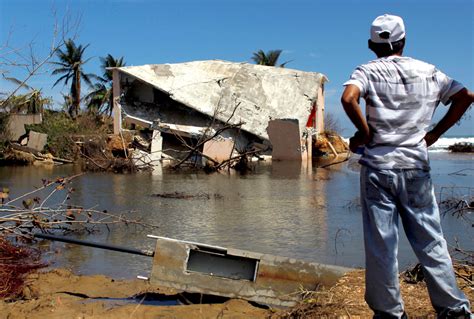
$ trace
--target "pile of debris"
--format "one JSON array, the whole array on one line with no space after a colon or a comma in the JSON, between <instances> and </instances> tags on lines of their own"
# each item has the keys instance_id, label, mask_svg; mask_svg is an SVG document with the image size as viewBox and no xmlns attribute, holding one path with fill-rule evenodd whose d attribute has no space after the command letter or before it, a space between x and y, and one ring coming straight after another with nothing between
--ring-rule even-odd
<instances>
[{"instance_id":1,"label":"pile of debris","mask_svg":"<svg viewBox=\"0 0 474 319\"><path fill-rule=\"evenodd\" d=\"M473 153L474 151L474 143L466 142L462 142L460 143L456 143L454 144L449 146L448 149L449 151L454 152Z\"/></svg>"},{"instance_id":2,"label":"pile of debris","mask_svg":"<svg viewBox=\"0 0 474 319\"><path fill-rule=\"evenodd\" d=\"M315 151L314 154L316 156L321 156L332 155L337 156L340 154L347 153L349 150L348 144L342 139L342 137L335 133L323 133L318 136L314 141L313 147Z\"/></svg>"},{"instance_id":3,"label":"pile of debris","mask_svg":"<svg viewBox=\"0 0 474 319\"><path fill-rule=\"evenodd\" d=\"M53 165L58 164L73 163L73 160L64 159L56 157L49 153L43 153L34 148L26 146L16 143L11 143L5 155L4 160L8 163L12 163L26 165L30 164L37 165Z\"/></svg>"},{"instance_id":4,"label":"pile of debris","mask_svg":"<svg viewBox=\"0 0 474 319\"><path fill-rule=\"evenodd\" d=\"M34 124L38 124L42 122L42 114L9 114L6 129L9 139L11 142L4 155L4 160L11 163L28 164L32 164L36 162L40 162L48 164L53 164L55 160L58 161L65 162L66 160L62 161L49 154L45 154L41 153L47 141L47 135L33 131L31 131L27 134L25 127L25 125Z\"/></svg>"},{"instance_id":5,"label":"pile of debris","mask_svg":"<svg viewBox=\"0 0 474 319\"><path fill-rule=\"evenodd\" d=\"M135 164L130 155L131 150L130 149L133 137L130 133L123 136L108 135L106 139L99 137L88 136L77 139L76 144L80 145L81 163L83 168L88 171L111 171L117 173L133 172L147 167L141 167Z\"/></svg>"}]
</instances>

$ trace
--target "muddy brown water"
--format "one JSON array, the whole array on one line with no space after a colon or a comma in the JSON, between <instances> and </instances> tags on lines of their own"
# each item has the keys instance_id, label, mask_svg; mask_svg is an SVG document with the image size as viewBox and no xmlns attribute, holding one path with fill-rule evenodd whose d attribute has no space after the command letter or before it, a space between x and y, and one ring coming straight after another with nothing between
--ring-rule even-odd
<instances>
[{"instance_id":1,"label":"muddy brown water","mask_svg":"<svg viewBox=\"0 0 474 319\"><path fill-rule=\"evenodd\" d=\"M302 259L309 261L353 267L363 267L364 261L361 218L358 204L359 176L355 157L349 161L326 169L317 167L318 163L309 168L293 163L256 163L253 173L242 176L238 175L171 172L161 169L133 174L88 173L75 179L73 183L75 191L70 202L85 207L126 214L132 218L140 218L145 222L156 224L160 228L150 231L132 226L115 226L90 235L70 235L76 238L143 249L154 249L154 240L146 237L147 233L184 240ZM53 266L70 268L78 274L102 274L120 278L132 278L138 275L148 276L151 271L151 258L68 244L46 242L41 245L45 250L45 257ZM442 188L444 193L456 185L454 196L464 196L474 188L473 154L432 153L431 158L433 180L438 193ZM70 176L78 172L78 168L70 165L63 165L51 169L39 167L0 167L0 187L9 187L12 198L42 185L41 179L50 179L60 176ZM474 230L471 224L455 217L445 216L442 220L445 236L449 243L454 244L457 239L465 250L474 250ZM402 231L399 253L400 269L414 264L416 260ZM209 199L204 196L184 199L155 197L151 195L174 192L189 194L210 194ZM49 202L62 200L54 197Z\"/></svg>"}]
</instances>

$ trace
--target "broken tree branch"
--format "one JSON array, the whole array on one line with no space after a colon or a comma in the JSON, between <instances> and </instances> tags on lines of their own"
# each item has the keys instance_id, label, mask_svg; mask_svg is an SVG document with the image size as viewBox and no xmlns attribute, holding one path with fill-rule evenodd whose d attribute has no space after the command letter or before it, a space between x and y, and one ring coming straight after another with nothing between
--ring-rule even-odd
<instances>
[{"instance_id":1,"label":"broken tree branch","mask_svg":"<svg viewBox=\"0 0 474 319\"><path fill-rule=\"evenodd\" d=\"M116 214L110 213L105 210L101 211L93 208L87 208L66 204L74 190L73 188L68 186L72 179L83 174L79 174L72 177L58 178L54 181L43 181L43 186L13 199L5 204L0 204L0 235L6 237L10 236L26 238L32 238L34 232L39 231L45 233L49 233L57 231L70 232L85 230L91 232L98 229L96 227L102 225L106 227L113 224L136 225L143 227L156 228L157 226L143 222L139 220L126 217L124 214ZM64 200L57 204L46 206L45 204L50 201L54 194L54 199L61 195L64 196ZM37 192L46 190L50 191L42 201ZM21 206L13 205L23 198Z\"/></svg>"},{"instance_id":2,"label":"broken tree branch","mask_svg":"<svg viewBox=\"0 0 474 319\"><path fill-rule=\"evenodd\" d=\"M184 163L193 155L200 152L199 152L199 148L204 145L207 141L211 140L219 135L223 132L229 129L240 127L243 123L238 123L240 124L227 124L215 130L215 133L209 136L207 136L203 134L199 141L194 146L190 147L189 145L185 144L185 146L189 148L189 151L184 158L180 160L177 164L176 164L171 168L175 169L179 167Z\"/></svg>"}]
</instances>

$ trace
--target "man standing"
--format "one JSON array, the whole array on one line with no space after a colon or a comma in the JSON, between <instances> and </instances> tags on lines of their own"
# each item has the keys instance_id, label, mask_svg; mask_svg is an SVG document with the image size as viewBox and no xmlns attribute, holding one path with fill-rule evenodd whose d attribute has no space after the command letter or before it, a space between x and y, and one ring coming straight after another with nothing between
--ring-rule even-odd
<instances>
[{"instance_id":1,"label":"man standing","mask_svg":"<svg viewBox=\"0 0 474 319\"><path fill-rule=\"evenodd\" d=\"M369 48L377 55L377 59L356 68L348 82L344 83L345 88L341 101L347 114L358 130L350 142L351 151L362 150L361 165L361 199L366 257L366 301L374 312L374 318L406 318L399 288L397 252L398 248L398 220L400 216L408 239L422 266L431 301L439 318L470 318L470 303L457 286L452 264L440 224L440 218L430 174L427 148L460 119L473 101L474 94L429 64L402 55L405 43L405 27L401 17L385 14L376 18L371 25ZM448 112L434 128L428 132L432 116L439 102L450 106ZM366 119L362 114L359 102L360 96L366 101Z\"/></svg>"}]
</instances>

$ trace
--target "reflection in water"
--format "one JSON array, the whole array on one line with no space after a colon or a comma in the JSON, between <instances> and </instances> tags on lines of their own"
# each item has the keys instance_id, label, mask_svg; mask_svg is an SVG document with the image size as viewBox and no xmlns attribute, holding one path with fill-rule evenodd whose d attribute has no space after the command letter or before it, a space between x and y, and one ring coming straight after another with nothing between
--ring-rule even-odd
<instances>
[{"instance_id":1,"label":"reflection in water","mask_svg":"<svg viewBox=\"0 0 474 319\"><path fill-rule=\"evenodd\" d=\"M74 180L73 186L76 190L70 203L90 208L125 214L159 226L152 234L161 236L296 258L311 261L355 267L363 266L364 260L360 211L356 205L350 209L348 204L356 200L359 192L358 172L351 169L354 165L346 163L327 168L319 168L288 162L276 162L271 165L257 163L253 174L241 176L237 175L192 173L160 171L123 175L103 173L88 173ZM79 273L99 273L119 277L148 276L151 269L151 258L61 243L50 243L50 260L56 260L56 265L70 268ZM69 176L78 172L73 166L60 166L51 171L35 167L0 167L0 187L10 187L12 194L21 194L41 184L41 178L51 179L60 176ZM150 231L133 225L125 226L121 225L89 235L73 235L77 238L142 249L154 249L154 240L145 237ZM471 176L449 176L450 172L464 168L468 161L461 157L455 159L432 161L435 183L441 185L452 184L472 186ZM464 249L473 249L472 231L458 220L449 219L444 222L444 231L448 241L455 235L459 236ZM177 199L153 197L152 194L173 192L192 194L205 193L211 195L209 199ZM400 250L400 264L403 268L415 260L403 235Z\"/></svg>"}]
</instances>

